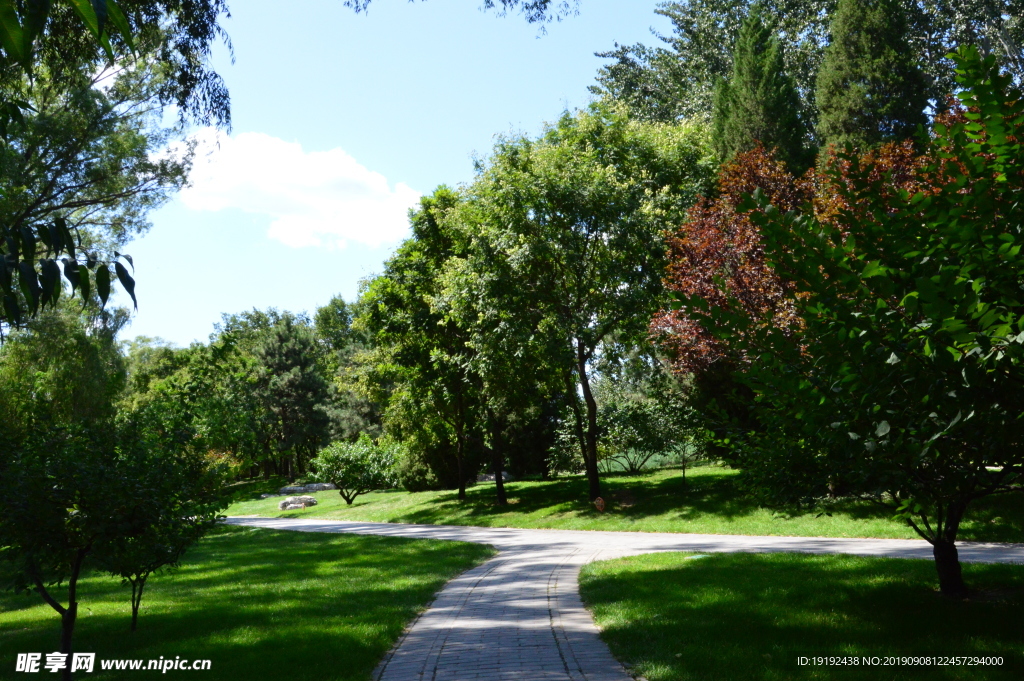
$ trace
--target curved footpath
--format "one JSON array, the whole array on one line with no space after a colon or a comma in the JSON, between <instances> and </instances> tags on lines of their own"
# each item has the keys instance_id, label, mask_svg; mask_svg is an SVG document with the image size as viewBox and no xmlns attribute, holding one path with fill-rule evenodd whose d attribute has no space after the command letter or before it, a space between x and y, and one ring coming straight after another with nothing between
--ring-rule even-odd
<instances>
[{"instance_id":1,"label":"curved footpath","mask_svg":"<svg viewBox=\"0 0 1024 681\"><path fill-rule=\"evenodd\" d=\"M878 557L932 559L931 546L922 540L850 539L522 529L352 522L308 519L228 518L227 523L243 526L312 532L369 534L411 538L451 540L490 544L500 551L498 556L448 582L428 609L411 626L373 674L376 681L632 681L623 666L613 658L580 599L577 580L580 567L588 562L661 551L842 553ZM1024 564L1024 544L991 544L967 542L958 544L961 561Z\"/></svg>"}]
</instances>

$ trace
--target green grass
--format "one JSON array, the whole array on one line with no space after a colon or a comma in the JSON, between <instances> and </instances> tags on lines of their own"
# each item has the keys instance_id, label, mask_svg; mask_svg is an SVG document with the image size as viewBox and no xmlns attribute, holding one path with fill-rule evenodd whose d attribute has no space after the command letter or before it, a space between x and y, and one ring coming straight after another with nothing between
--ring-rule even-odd
<instances>
[{"instance_id":1,"label":"green grass","mask_svg":"<svg viewBox=\"0 0 1024 681\"><path fill-rule=\"evenodd\" d=\"M965 565L965 576L971 586L981 590L973 600L955 601L937 594L932 561L789 554L718 554L693 560L692 554L666 553L595 563L584 567L580 576L581 596L593 613L612 652L638 675L653 681L771 681L820 679L877 681L894 679L969 680L1024 679L1024 565ZM798 656L899 656L954 655L1003 656L1003 667L950 666L884 668L799 666Z\"/></svg>"},{"instance_id":2,"label":"green grass","mask_svg":"<svg viewBox=\"0 0 1024 681\"><path fill-rule=\"evenodd\" d=\"M80 613L75 635L75 651L97 653L97 659L147 659L166 658L211 659L211 670L198 674L205 680L267 679L366 680L412 618L427 605L446 581L494 554L489 547L463 543L363 536L303 533L223 527L192 549L181 569L152 577L141 607L138 631L130 635L129 591L116 580L101 574L91 574L80 582ZM17 652L53 652L59 648L59 617L36 595L17 595L0 593L0 679L26 677L14 672ZM95 673L76 675L89 679L152 678L157 672L100 672L98 660ZM195 672L170 671L160 677L197 677Z\"/></svg>"},{"instance_id":3,"label":"green grass","mask_svg":"<svg viewBox=\"0 0 1024 681\"><path fill-rule=\"evenodd\" d=\"M608 475L603 478L604 498L610 502L607 511L599 514L588 501L586 482L581 476L545 482L511 482L505 487L515 503L504 508L494 505L494 483L481 483L467 490L467 501L459 502L454 491L412 493L396 490L359 496L351 507L346 505L337 492L315 493L319 505L300 511L278 511L280 497L236 502L225 512L229 515L322 518L343 520L508 527L795 536L917 538L911 529L891 518L891 512L862 501L834 503L823 517L815 513L781 514L760 507L738 488L736 472L716 465L689 470L685 485L679 470L665 469L638 476ZM959 539L986 541L1024 541L1024 493L986 499L971 506Z\"/></svg>"}]
</instances>

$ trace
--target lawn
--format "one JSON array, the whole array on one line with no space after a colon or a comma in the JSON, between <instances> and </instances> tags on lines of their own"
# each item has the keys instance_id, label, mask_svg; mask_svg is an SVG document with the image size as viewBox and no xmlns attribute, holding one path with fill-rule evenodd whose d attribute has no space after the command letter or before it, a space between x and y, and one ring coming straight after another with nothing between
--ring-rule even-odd
<instances>
[{"instance_id":1,"label":"lawn","mask_svg":"<svg viewBox=\"0 0 1024 681\"><path fill-rule=\"evenodd\" d=\"M793 536L917 538L909 527L892 519L890 511L864 502L839 501L828 508L829 516L816 513L780 513L759 507L738 487L736 471L716 466L707 466L687 471L685 484L679 469L664 469L638 476L606 475L603 480L604 497L609 503L605 513L598 513L588 501L585 479L577 476L548 481L510 482L505 486L513 503L506 507L495 506L493 483L481 483L467 489L467 501L459 502L454 491L411 493L398 490L372 493L358 497L353 505L348 507L337 492L315 493L319 505L300 511L278 511L279 498L251 500L268 486L256 482L250 489L240 485L233 490L235 501L226 514L367 521L507 527ZM1024 541L1024 493L983 500L971 507L960 534L962 540L995 541Z\"/></svg>"},{"instance_id":2,"label":"lawn","mask_svg":"<svg viewBox=\"0 0 1024 681\"><path fill-rule=\"evenodd\" d=\"M151 677L157 672L100 671L100 659L134 659L181 658L211 660L211 670L198 675L207 680L299 678L364 681L414 617L448 580L494 554L491 548L474 544L364 536L302 533L223 527L192 549L180 570L151 577L141 608L138 631L130 635L129 591L113 578L94 573L80 581L80 613L75 635L75 651L97 653L96 672L76 676L95 680ZM0 679L24 678L14 671L17 652L54 652L59 646L59 618L37 595L0 594ZM169 671L160 678L195 677L195 672Z\"/></svg>"},{"instance_id":3,"label":"lawn","mask_svg":"<svg viewBox=\"0 0 1024 681\"><path fill-rule=\"evenodd\" d=\"M929 561L789 554L717 554L705 557L667 552L585 565L580 576L581 594L616 657L632 667L632 672L651 681L770 681L823 679L876 681L902 679L994 681L1024 678L1024 566L965 564L965 578L980 593L965 602L945 598L935 591L934 565ZM799 656L878 657L882 663L886 656L954 656L1002 656L1003 666L868 667L864 665L823 667L797 664Z\"/></svg>"}]
</instances>

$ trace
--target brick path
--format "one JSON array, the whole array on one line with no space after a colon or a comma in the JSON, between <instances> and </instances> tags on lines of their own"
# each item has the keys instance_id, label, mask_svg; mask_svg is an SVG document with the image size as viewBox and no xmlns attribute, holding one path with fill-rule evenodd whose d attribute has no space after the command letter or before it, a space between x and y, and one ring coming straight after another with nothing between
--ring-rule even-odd
<instances>
[{"instance_id":1,"label":"brick path","mask_svg":"<svg viewBox=\"0 0 1024 681\"><path fill-rule=\"evenodd\" d=\"M931 547L925 541L866 539L848 539L513 529L264 518L228 518L228 524L299 531L368 534L413 538L444 539L489 544L501 551L498 556L449 582L424 614L417 619L377 669L373 679L381 681L632 681L624 668L611 655L579 597L577 577L581 566L592 561L660 551L845 553L869 556L931 559ZM1024 564L1024 545L968 543L958 544L961 559L968 562L1008 562Z\"/></svg>"}]
</instances>

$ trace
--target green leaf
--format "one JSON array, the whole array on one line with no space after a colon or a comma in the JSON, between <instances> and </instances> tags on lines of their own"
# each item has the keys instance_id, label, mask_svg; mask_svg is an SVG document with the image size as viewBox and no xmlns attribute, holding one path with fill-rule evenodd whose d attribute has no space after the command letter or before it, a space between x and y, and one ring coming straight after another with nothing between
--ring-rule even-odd
<instances>
[{"instance_id":1,"label":"green leaf","mask_svg":"<svg viewBox=\"0 0 1024 681\"><path fill-rule=\"evenodd\" d=\"M35 258L36 246L36 242L35 237L30 228L26 226L20 230L21 242L21 249L24 259L30 261Z\"/></svg>"},{"instance_id":2,"label":"green leaf","mask_svg":"<svg viewBox=\"0 0 1024 681\"><path fill-rule=\"evenodd\" d=\"M19 284L26 301L28 301L30 314L34 314L38 308L39 294L40 292L38 278L34 268L31 263L25 260L21 260L18 264L19 274Z\"/></svg>"},{"instance_id":3,"label":"green leaf","mask_svg":"<svg viewBox=\"0 0 1024 681\"><path fill-rule=\"evenodd\" d=\"M72 284L72 294L76 291L80 284L80 276L78 263L65 257L61 261L64 266L63 271L65 278Z\"/></svg>"},{"instance_id":4,"label":"green leaf","mask_svg":"<svg viewBox=\"0 0 1024 681\"><path fill-rule=\"evenodd\" d=\"M44 308L48 304L55 306L61 291L61 271L55 260L51 259L43 259L39 261L40 269L40 279L42 292L40 302Z\"/></svg>"},{"instance_id":5,"label":"green leaf","mask_svg":"<svg viewBox=\"0 0 1024 681\"><path fill-rule=\"evenodd\" d=\"M100 33L100 29L97 16L91 0L70 0L71 4L88 29L92 32L95 37L99 37Z\"/></svg>"},{"instance_id":6,"label":"green leaf","mask_svg":"<svg viewBox=\"0 0 1024 681\"><path fill-rule=\"evenodd\" d=\"M71 232L66 219L62 217L57 217L55 220L56 227L60 230L63 237L63 247L71 258L76 258L75 247L75 239Z\"/></svg>"},{"instance_id":7,"label":"green leaf","mask_svg":"<svg viewBox=\"0 0 1024 681\"><path fill-rule=\"evenodd\" d=\"M2 2L0 6L0 45L11 58L19 63L26 64L28 60L28 56L25 43L25 32L18 18L13 2Z\"/></svg>"},{"instance_id":8,"label":"green leaf","mask_svg":"<svg viewBox=\"0 0 1024 681\"><path fill-rule=\"evenodd\" d=\"M133 301L135 309L137 310L137 301L134 290L135 290L135 281L131 276L128 271L119 261L115 261L114 265L116 274L118 279Z\"/></svg>"},{"instance_id":9,"label":"green leaf","mask_svg":"<svg viewBox=\"0 0 1024 681\"><path fill-rule=\"evenodd\" d=\"M89 272L88 268L78 267L79 283L81 295L83 301L83 305L87 304L90 300L91 290Z\"/></svg>"},{"instance_id":10,"label":"green leaf","mask_svg":"<svg viewBox=\"0 0 1024 681\"><path fill-rule=\"evenodd\" d=\"M96 17L97 22L98 34L103 34L106 29L106 25L108 17L108 0L91 0L92 7Z\"/></svg>"},{"instance_id":11,"label":"green leaf","mask_svg":"<svg viewBox=\"0 0 1024 681\"><path fill-rule=\"evenodd\" d=\"M126 254L119 253L115 251L115 258L123 258L128 261L132 268L133 273L134 271L134 266L132 257L130 255Z\"/></svg>"},{"instance_id":12,"label":"green leaf","mask_svg":"<svg viewBox=\"0 0 1024 681\"><path fill-rule=\"evenodd\" d=\"M113 23L114 27L133 53L136 52L136 49L129 25L123 12L114 0L107 0L108 19Z\"/></svg>"},{"instance_id":13,"label":"green leaf","mask_svg":"<svg viewBox=\"0 0 1024 681\"><path fill-rule=\"evenodd\" d=\"M110 291L110 273L108 267L104 264L99 264L96 271L96 283L97 293L101 301L101 307L105 305L109 297Z\"/></svg>"}]
</instances>

